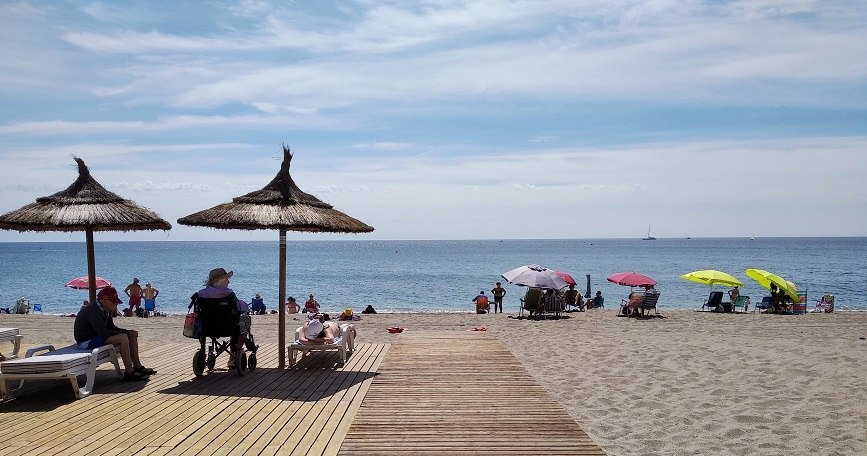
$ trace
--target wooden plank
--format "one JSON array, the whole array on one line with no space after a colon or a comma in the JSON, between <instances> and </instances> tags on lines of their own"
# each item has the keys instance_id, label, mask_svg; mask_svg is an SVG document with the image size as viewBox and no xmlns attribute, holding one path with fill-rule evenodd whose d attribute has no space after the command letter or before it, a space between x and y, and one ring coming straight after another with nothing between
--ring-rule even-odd
<instances>
[{"instance_id":1,"label":"wooden plank","mask_svg":"<svg viewBox=\"0 0 867 456\"><path fill-rule=\"evenodd\" d=\"M338 417L338 423L352 420L353 415L346 410L356 410L364 396L357 393L362 381L370 382L374 373L365 371L378 365L375 361L385 350L383 344L359 344L344 368L336 369L336 357L311 355L294 370L277 369L277 344L261 344L258 353L259 365L255 371L241 377L222 368L202 378L195 378L192 371L192 358L199 345L193 341L188 344L169 344L142 350L142 360L159 371L146 382L120 382L113 370L99 369L93 395L76 401L68 382L32 382L18 398L0 405L0 419L4 424L4 432L0 434L0 454L80 454L86 452L93 455L140 454L255 454L275 442L308 445L319 444L316 440L305 440L303 434L285 426L301 409L314 407L321 412L309 417L316 428L325 431L331 427L332 415ZM343 437L332 432L331 437L336 440L335 451ZM218 367L227 360L224 354L218 361ZM306 453L307 448L299 447L299 452Z\"/></svg>"},{"instance_id":2,"label":"wooden plank","mask_svg":"<svg viewBox=\"0 0 867 456\"><path fill-rule=\"evenodd\" d=\"M566 412L526 371L517 359L493 336L483 333L459 331L419 331L402 333L381 363L339 451L345 455L404 454L422 455L459 454L553 454L600 455L605 454Z\"/></svg>"}]
</instances>

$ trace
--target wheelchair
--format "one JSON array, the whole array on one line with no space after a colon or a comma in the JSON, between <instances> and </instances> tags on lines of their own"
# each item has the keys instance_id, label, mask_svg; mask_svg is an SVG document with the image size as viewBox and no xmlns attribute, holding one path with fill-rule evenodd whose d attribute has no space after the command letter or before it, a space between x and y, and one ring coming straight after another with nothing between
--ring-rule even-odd
<instances>
[{"instance_id":1,"label":"wheelchair","mask_svg":"<svg viewBox=\"0 0 867 456\"><path fill-rule=\"evenodd\" d=\"M227 353L230 358L234 359L234 368L239 376L243 376L245 371L254 372L257 363L256 354L258 347L251 332L251 320L249 314L238 309L236 297L234 293L222 298L200 298L196 292L191 298L190 306L197 313L201 326L199 337L200 347L194 355L192 363L193 371L196 377L203 377L206 368L209 373L213 371L218 357L223 353Z\"/></svg>"}]
</instances>

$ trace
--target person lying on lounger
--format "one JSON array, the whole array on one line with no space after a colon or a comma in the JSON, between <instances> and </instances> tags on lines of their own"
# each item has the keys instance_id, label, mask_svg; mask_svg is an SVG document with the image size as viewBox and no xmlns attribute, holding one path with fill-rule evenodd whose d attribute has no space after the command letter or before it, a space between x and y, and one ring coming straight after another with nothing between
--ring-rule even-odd
<instances>
[{"instance_id":1,"label":"person lying on lounger","mask_svg":"<svg viewBox=\"0 0 867 456\"><path fill-rule=\"evenodd\" d=\"M325 320L323 314L317 314L311 319L305 323L298 340L303 344L330 344L335 343L336 339L343 335L341 326L333 321ZM353 324L347 324L354 340L356 335L356 331Z\"/></svg>"}]
</instances>

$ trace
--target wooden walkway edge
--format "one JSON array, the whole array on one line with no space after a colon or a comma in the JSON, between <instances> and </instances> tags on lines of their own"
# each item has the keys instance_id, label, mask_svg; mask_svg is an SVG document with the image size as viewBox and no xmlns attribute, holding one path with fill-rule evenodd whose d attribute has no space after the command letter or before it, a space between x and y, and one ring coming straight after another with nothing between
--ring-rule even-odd
<instances>
[{"instance_id":1,"label":"wooden walkway edge","mask_svg":"<svg viewBox=\"0 0 867 456\"><path fill-rule=\"evenodd\" d=\"M370 386L340 449L340 455L442 455L446 454L575 455L601 455L605 454L567 413L532 377L502 343L488 333L461 331L407 331L396 337Z\"/></svg>"}]
</instances>

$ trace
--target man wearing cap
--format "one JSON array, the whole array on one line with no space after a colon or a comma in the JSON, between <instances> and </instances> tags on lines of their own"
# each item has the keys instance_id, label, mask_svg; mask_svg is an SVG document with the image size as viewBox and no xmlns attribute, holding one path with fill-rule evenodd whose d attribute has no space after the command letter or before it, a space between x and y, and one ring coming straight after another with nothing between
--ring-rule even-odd
<instances>
[{"instance_id":1,"label":"man wearing cap","mask_svg":"<svg viewBox=\"0 0 867 456\"><path fill-rule=\"evenodd\" d=\"M98 293L96 302L88 304L81 309L76 316L74 324L74 337L80 349L92 349L109 344L120 346L120 353L125 367L124 380L145 380L157 371L143 366L139 358L138 331L119 328L114 324L112 316L116 313L118 304L122 303L114 287L105 287Z\"/></svg>"},{"instance_id":2,"label":"man wearing cap","mask_svg":"<svg viewBox=\"0 0 867 456\"><path fill-rule=\"evenodd\" d=\"M215 268L210 271L207 279L204 284L206 287L198 291L199 298L224 298L234 293L232 289L228 287L230 279L233 275L233 271L227 271L223 268ZM240 311L246 312L248 308L248 304L238 299L236 294L236 304ZM230 340L230 343L233 348L238 348L239 340L238 336L233 335ZM227 367L230 369L234 368L234 357L230 356Z\"/></svg>"}]
</instances>

